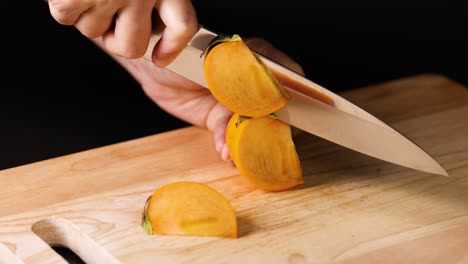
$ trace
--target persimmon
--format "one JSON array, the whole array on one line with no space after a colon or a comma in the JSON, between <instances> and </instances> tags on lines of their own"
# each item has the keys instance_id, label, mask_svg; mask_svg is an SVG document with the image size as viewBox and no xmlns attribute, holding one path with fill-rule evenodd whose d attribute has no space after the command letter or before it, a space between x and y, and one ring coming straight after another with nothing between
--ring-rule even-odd
<instances>
[{"instance_id":1,"label":"persimmon","mask_svg":"<svg viewBox=\"0 0 468 264\"><path fill-rule=\"evenodd\" d=\"M283 190L291 188L304 183L300 160L295 148L295 145L292 138L291 126L277 119L272 115L255 118L243 117L236 112L231 118L228 124L226 132L226 143L233 162L241 174L253 185L261 189L275 191Z\"/></svg>"},{"instance_id":2,"label":"persimmon","mask_svg":"<svg viewBox=\"0 0 468 264\"><path fill-rule=\"evenodd\" d=\"M190 182L173 182L165 185L156 190L148 199L145 206L142 224L143 229L149 234L171 235L212 237L237 238L237 223L235 211L231 204L221 193L207 185L202 183Z\"/></svg>"},{"instance_id":3,"label":"persimmon","mask_svg":"<svg viewBox=\"0 0 468 264\"><path fill-rule=\"evenodd\" d=\"M212 40L208 48L205 52L204 65L205 78L209 89L214 97L222 104L231 111L244 116L257 117L265 116L274 112L286 105L290 97L285 89L256 54L248 47L239 35L236 34L232 36L219 36Z\"/></svg>"}]
</instances>

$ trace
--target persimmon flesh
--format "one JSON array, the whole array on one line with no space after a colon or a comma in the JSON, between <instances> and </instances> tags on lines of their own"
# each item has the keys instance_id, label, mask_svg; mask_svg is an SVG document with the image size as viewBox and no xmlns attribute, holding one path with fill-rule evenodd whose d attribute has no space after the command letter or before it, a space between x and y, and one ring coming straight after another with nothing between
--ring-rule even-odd
<instances>
[{"instance_id":1,"label":"persimmon flesh","mask_svg":"<svg viewBox=\"0 0 468 264\"><path fill-rule=\"evenodd\" d=\"M191 236L237 238L237 222L235 212L229 201L219 192L207 185L201 183L191 182L173 182L165 185L155 191L148 199L145 208L142 225L145 231L149 234Z\"/></svg>"},{"instance_id":2,"label":"persimmon flesh","mask_svg":"<svg viewBox=\"0 0 468 264\"><path fill-rule=\"evenodd\" d=\"M237 34L232 37L219 37L212 41L212 44L205 53L204 66L205 79L212 94L220 103L233 112L238 113L243 116L256 117L266 116L278 110L288 103L289 97L286 91L264 64L258 57L245 43Z\"/></svg>"},{"instance_id":3,"label":"persimmon flesh","mask_svg":"<svg viewBox=\"0 0 468 264\"><path fill-rule=\"evenodd\" d=\"M231 118L228 124L226 134L226 143L232 159L241 174L253 185L261 189L273 191L278 191L288 189L304 183L300 161L292 138L290 125L270 116L255 118L247 118L235 113Z\"/></svg>"}]
</instances>

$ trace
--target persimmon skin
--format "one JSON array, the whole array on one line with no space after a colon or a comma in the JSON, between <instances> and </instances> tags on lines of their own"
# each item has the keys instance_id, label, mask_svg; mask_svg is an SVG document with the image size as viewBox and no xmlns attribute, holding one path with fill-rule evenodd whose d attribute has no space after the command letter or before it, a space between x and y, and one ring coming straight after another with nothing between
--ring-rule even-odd
<instances>
[{"instance_id":1,"label":"persimmon skin","mask_svg":"<svg viewBox=\"0 0 468 264\"><path fill-rule=\"evenodd\" d=\"M258 57L243 41L240 37L236 35L238 37L225 38L216 42L208 50L205 55L204 64L204 72L208 87L215 98L228 109L243 116L256 117L266 116L278 110L287 104L289 97L285 89Z\"/></svg>"},{"instance_id":2,"label":"persimmon skin","mask_svg":"<svg viewBox=\"0 0 468 264\"><path fill-rule=\"evenodd\" d=\"M230 202L219 192L205 184L193 182L173 182L165 185L156 190L149 198L145 206L143 221L142 226L148 234L190 236L230 238L237 238L237 221L235 211Z\"/></svg>"},{"instance_id":3,"label":"persimmon skin","mask_svg":"<svg viewBox=\"0 0 468 264\"><path fill-rule=\"evenodd\" d=\"M291 133L291 129L289 125L277 119L268 116L256 118L245 118L241 122L238 114L234 114L229 121L226 132L226 143L232 159L241 174L253 185L260 189L272 191L279 191L289 189L304 183L300 161L293 142Z\"/></svg>"}]
</instances>

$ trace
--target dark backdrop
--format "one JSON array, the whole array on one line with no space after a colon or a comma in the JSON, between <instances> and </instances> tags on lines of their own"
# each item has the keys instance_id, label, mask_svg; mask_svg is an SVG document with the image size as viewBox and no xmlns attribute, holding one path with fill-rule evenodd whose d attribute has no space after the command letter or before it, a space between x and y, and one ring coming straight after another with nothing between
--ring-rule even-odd
<instances>
[{"instance_id":1,"label":"dark backdrop","mask_svg":"<svg viewBox=\"0 0 468 264\"><path fill-rule=\"evenodd\" d=\"M2 82L0 92L0 170L32 162L183 127L187 124L169 115L160 109L145 96L136 82L115 62L72 27L61 26L51 18L46 4L39 0L8 1L2 16L3 28L7 34L2 34L3 58ZM308 78L336 92L425 72L440 73L468 85L467 11L458 6L451 6L448 1L432 4L427 1L415 7L393 1L391 6L372 6L360 4L341 6L315 1L292 0L288 1L205 1L195 0L195 5L200 23L220 33L238 33L246 37L263 37L287 53L302 65Z\"/></svg>"}]
</instances>

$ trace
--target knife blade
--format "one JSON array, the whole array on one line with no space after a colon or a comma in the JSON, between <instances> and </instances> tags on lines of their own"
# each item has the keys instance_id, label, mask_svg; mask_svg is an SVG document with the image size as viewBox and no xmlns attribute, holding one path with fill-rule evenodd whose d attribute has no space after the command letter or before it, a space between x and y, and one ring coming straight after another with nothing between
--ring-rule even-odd
<instances>
[{"instance_id":1,"label":"knife blade","mask_svg":"<svg viewBox=\"0 0 468 264\"><path fill-rule=\"evenodd\" d=\"M366 111L342 97L254 51L262 61L289 93L291 98L287 105L274 113L281 120L297 128L334 143L372 157L388 162L409 168L429 173L448 176L447 172L426 152L419 146L395 129ZM201 26L198 31L186 47L171 64L169 64L166 68L208 89L203 68L204 59L201 55L206 49L211 41L217 34ZM148 61L152 61L152 48L160 38L160 34L154 33L151 37L148 50L142 58Z\"/></svg>"}]
</instances>

